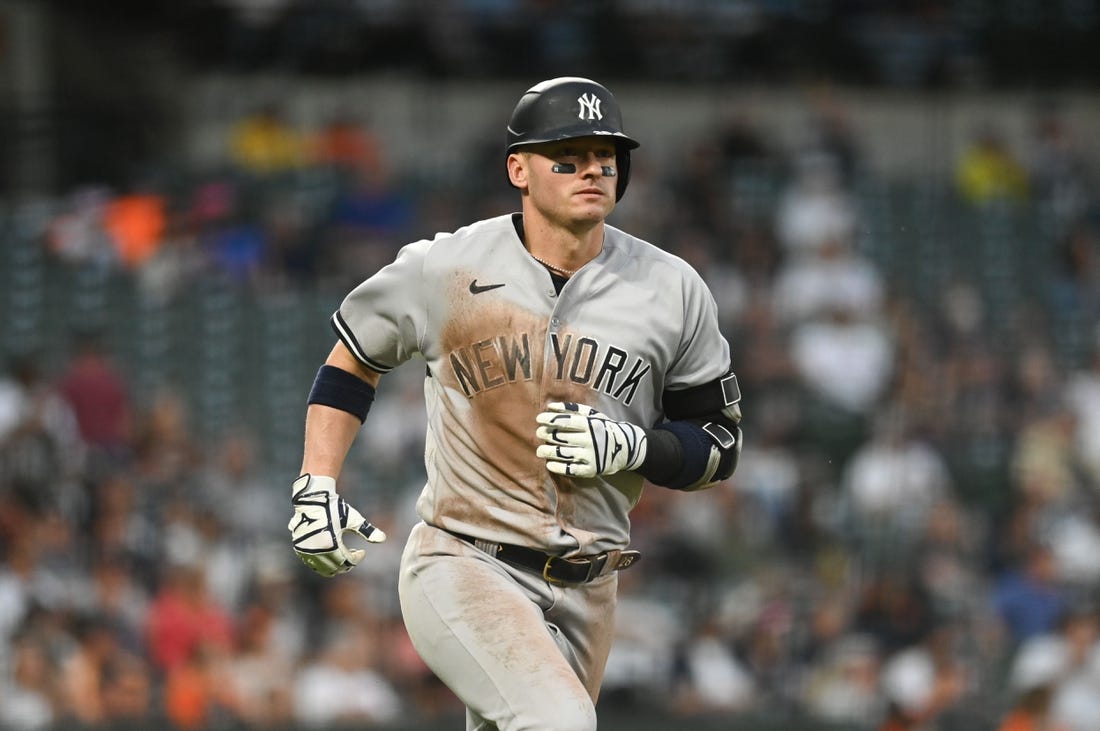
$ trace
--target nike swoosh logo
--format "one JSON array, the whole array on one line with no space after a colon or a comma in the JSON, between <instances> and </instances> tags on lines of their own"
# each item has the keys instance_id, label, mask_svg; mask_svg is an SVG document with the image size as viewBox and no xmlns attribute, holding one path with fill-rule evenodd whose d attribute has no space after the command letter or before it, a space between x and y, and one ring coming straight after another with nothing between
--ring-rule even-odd
<instances>
[{"instance_id":1,"label":"nike swoosh logo","mask_svg":"<svg viewBox=\"0 0 1100 731\"><path fill-rule=\"evenodd\" d=\"M503 283L487 285L478 285L476 279L469 284L469 292L472 294L479 294L485 292L505 286L505 284Z\"/></svg>"}]
</instances>

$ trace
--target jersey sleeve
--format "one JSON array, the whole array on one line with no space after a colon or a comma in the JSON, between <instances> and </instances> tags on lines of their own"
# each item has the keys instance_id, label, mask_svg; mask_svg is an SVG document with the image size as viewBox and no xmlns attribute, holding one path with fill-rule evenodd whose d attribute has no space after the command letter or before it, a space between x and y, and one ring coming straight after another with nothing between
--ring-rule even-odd
<instances>
[{"instance_id":1,"label":"jersey sleeve","mask_svg":"<svg viewBox=\"0 0 1100 731\"><path fill-rule=\"evenodd\" d=\"M665 390L679 390L709 382L726 374L730 365L730 354L728 342L720 331L716 301L702 278L689 266L683 278L683 327L677 355L666 377Z\"/></svg>"},{"instance_id":2,"label":"jersey sleeve","mask_svg":"<svg viewBox=\"0 0 1100 731\"><path fill-rule=\"evenodd\" d=\"M361 283L347 295L331 319L331 324L341 341L362 364L375 371L384 374L419 353L421 338L427 317L424 294L429 288L423 277L424 263L431 241L421 241L403 246L395 260Z\"/></svg>"}]
</instances>

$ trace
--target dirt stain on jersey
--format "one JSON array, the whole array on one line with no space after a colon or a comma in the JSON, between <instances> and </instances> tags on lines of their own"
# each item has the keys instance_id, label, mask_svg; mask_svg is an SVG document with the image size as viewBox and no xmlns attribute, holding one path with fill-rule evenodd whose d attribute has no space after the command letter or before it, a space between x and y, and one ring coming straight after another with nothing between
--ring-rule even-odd
<instances>
[{"instance_id":1,"label":"dirt stain on jersey","mask_svg":"<svg viewBox=\"0 0 1100 731\"><path fill-rule=\"evenodd\" d=\"M551 401L583 400L583 386L546 377L546 360L549 317L532 312L509 299L507 287L471 296L469 285L475 277L474 273L457 273L447 297L450 309L440 335L442 362L436 376L446 388L465 394L468 413L462 413L450 402L443 404L444 426L448 434L465 434L478 455L471 458L471 465L483 473L483 478L509 495L499 502L514 511L518 500L542 516L542 522L569 527L574 519L573 492L579 487L570 479L549 474L542 459L536 456L536 415ZM453 497L438 496L437 510L453 518L484 523L487 519L483 506L473 504L448 490Z\"/></svg>"}]
</instances>

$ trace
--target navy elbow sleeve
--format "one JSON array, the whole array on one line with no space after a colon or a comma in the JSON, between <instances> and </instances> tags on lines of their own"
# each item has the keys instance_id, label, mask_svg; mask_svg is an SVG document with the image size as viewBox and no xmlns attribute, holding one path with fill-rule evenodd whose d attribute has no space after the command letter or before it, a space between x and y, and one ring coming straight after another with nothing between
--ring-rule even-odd
<instances>
[{"instance_id":1,"label":"navy elbow sleeve","mask_svg":"<svg viewBox=\"0 0 1100 731\"><path fill-rule=\"evenodd\" d=\"M654 484L672 489L681 489L697 484L707 474L710 461L713 440L702 428L693 423L685 421L669 421L656 426L651 444L675 445L656 450L652 464L648 452L645 464L638 471ZM672 439L664 438L662 433L669 435Z\"/></svg>"}]
</instances>

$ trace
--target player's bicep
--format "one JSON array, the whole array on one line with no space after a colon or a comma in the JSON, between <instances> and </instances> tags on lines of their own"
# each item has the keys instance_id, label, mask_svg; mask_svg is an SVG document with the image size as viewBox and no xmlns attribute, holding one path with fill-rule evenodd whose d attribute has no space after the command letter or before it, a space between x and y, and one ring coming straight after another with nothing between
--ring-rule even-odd
<instances>
[{"instance_id":1,"label":"player's bicep","mask_svg":"<svg viewBox=\"0 0 1100 731\"><path fill-rule=\"evenodd\" d=\"M356 358L342 341L337 341L326 360L325 364L339 368L358 377L373 387L377 387L382 374L365 366Z\"/></svg>"}]
</instances>

